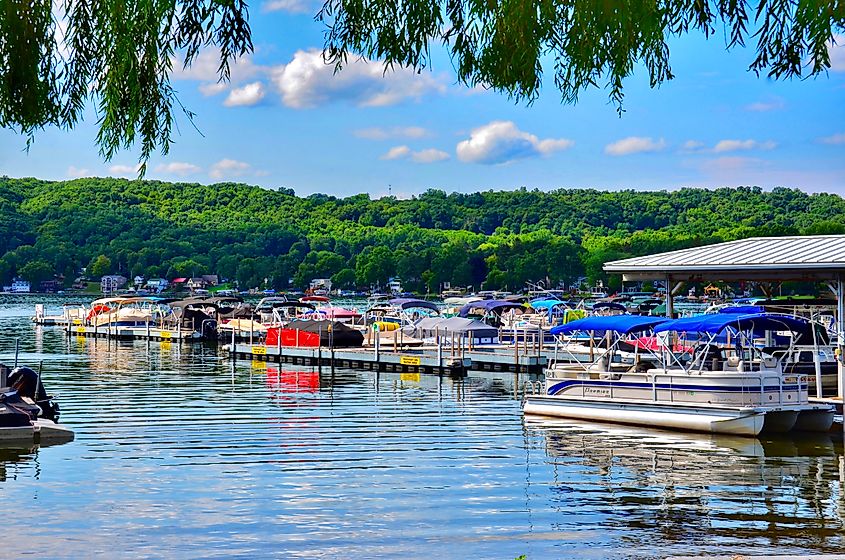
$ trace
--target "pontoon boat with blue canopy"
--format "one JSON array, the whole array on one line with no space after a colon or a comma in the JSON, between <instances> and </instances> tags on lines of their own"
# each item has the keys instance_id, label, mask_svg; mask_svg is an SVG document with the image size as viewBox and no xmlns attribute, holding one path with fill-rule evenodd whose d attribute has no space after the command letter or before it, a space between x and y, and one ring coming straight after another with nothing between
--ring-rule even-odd
<instances>
[{"instance_id":1,"label":"pontoon boat with blue canopy","mask_svg":"<svg viewBox=\"0 0 845 560\"><path fill-rule=\"evenodd\" d=\"M807 321L797 317L766 313L735 314L719 313L674 320L664 318L627 315L589 317L554 328L552 332L560 336L586 331L607 333L607 348L594 348L591 338L590 354L596 356L593 364L564 361L556 359L546 371L545 393L526 396L525 413L655 426L667 428L754 436L764 429L772 432L829 430L833 420L833 407L809 402L807 377L787 369L783 355L765 354L755 340L765 333L788 331L801 334L811 328ZM633 364L615 359L619 342L626 336L653 330L661 345L657 352L636 353ZM672 333L704 335L708 342L697 348L691 361L683 364L667 346L673 342ZM712 343L725 332L734 336L735 347L727 348Z\"/></svg>"}]
</instances>

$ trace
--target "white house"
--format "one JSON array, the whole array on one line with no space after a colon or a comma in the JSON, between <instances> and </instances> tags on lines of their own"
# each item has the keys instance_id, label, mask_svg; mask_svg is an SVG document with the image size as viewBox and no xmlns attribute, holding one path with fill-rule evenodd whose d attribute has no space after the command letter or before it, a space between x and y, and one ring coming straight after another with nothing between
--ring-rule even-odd
<instances>
[{"instance_id":1,"label":"white house","mask_svg":"<svg viewBox=\"0 0 845 560\"><path fill-rule=\"evenodd\" d=\"M112 293L124 287L127 283L128 279L121 275L106 275L101 278L101 292L105 294Z\"/></svg>"},{"instance_id":2,"label":"white house","mask_svg":"<svg viewBox=\"0 0 845 560\"><path fill-rule=\"evenodd\" d=\"M30 282L19 278L15 278L12 283L10 291L13 293L29 293L31 290L31 286Z\"/></svg>"}]
</instances>

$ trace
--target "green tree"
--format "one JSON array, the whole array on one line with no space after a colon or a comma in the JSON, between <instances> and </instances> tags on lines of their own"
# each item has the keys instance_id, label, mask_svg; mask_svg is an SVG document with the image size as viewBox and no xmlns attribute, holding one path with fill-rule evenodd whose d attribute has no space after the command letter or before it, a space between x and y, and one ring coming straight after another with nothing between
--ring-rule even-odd
<instances>
[{"instance_id":1,"label":"green tree","mask_svg":"<svg viewBox=\"0 0 845 560\"><path fill-rule=\"evenodd\" d=\"M94 279L98 279L110 273L112 264L110 259L106 256L102 254L93 259L87 268L88 276Z\"/></svg>"},{"instance_id":2,"label":"green tree","mask_svg":"<svg viewBox=\"0 0 845 560\"><path fill-rule=\"evenodd\" d=\"M154 0L127 2L67 0L55 17L53 0L4 0L0 13L0 126L14 128L27 135L46 126L72 127L80 120L88 102L93 101L97 106L99 130L97 138L101 153L108 160L119 149L140 141L141 158L144 163L157 147L164 153L168 151L176 96L169 79L173 58L179 55L187 67L196 59L202 48L216 47L220 53L220 79L228 79L230 61L252 50L246 1L242 0Z\"/></svg>"},{"instance_id":3,"label":"green tree","mask_svg":"<svg viewBox=\"0 0 845 560\"><path fill-rule=\"evenodd\" d=\"M53 278L54 274L52 266L48 263L42 260L36 260L27 263L20 268L18 272L21 277L30 282L33 286L37 286L39 282Z\"/></svg>"}]
</instances>

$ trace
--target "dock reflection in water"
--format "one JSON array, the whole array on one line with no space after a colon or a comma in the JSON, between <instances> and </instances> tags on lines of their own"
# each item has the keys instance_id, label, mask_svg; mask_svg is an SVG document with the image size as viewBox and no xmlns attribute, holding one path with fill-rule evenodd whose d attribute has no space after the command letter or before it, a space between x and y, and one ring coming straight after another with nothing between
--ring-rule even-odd
<instances>
[{"instance_id":1,"label":"dock reflection in water","mask_svg":"<svg viewBox=\"0 0 845 560\"><path fill-rule=\"evenodd\" d=\"M36 330L24 319L32 313L32 304L0 304L0 359L8 359L19 336L22 363L44 362L45 384L61 397L63 420L77 431L76 442L48 448L0 450L0 495L11 512L4 517L4 548L10 558L25 554L47 557L144 557L441 558L654 557L703 554L838 552L844 548L842 445L827 438L772 441L716 438L574 422L523 420L515 390L525 381L510 374L472 374L464 379L409 374L322 370L224 359L214 346L123 343L67 337L59 330Z\"/></svg>"}]
</instances>

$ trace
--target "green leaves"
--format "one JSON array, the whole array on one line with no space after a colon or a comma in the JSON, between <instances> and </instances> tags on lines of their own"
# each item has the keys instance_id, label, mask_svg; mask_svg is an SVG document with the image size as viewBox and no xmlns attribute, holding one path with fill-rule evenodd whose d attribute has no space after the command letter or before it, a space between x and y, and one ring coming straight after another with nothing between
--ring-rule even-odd
<instances>
[{"instance_id":1,"label":"green leaves","mask_svg":"<svg viewBox=\"0 0 845 560\"><path fill-rule=\"evenodd\" d=\"M142 165L156 151L168 153L176 112L182 112L190 120L194 115L180 104L170 83L173 60L181 53L187 67L195 60L202 48L215 48L220 50L220 80L228 79L230 62L252 50L247 5L243 0L65 0L54 7L53 0L6 0L0 4L0 126L14 129L32 139L35 132L46 126L73 127L82 117L86 104L91 103L96 107L99 130L96 141L104 159L111 159L117 151L139 145Z\"/></svg>"},{"instance_id":2,"label":"green leaves","mask_svg":"<svg viewBox=\"0 0 845 560\"><path fill-rule=\"evenodd\" d=\"M624 81L639 63L647 70L652 88L673 78L669 57L668 39L696 30L711 38L720 23L724 28L727 48L744 45L749 36L756 39L756 56L748 68L778 79L817 74L830 67L827 45L835 32L845 29L845 13L839 0L759 0L749 30L749 8L746 0L452 0L425 2L418 0L327 0L317 18L327 24L326 47L328 59L340 68L350 54L383 59L387 68L398 64L420 70L429 66L428 45L441 42L449 48L459 80L468 85L493 88L521 101L531 102L539 96L544 70L551 70L564 103L575 103L583 90L603 86L621 111L624 97Z\"/></svg>"}]
</instances>

